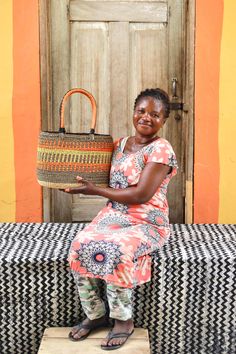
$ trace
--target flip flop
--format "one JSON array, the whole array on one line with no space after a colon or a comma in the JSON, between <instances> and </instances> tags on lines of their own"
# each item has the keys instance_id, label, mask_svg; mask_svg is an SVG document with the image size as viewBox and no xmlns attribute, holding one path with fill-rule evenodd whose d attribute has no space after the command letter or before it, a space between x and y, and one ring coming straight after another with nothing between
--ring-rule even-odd
<instances>
[{"instance_id":1,"label":"flip flop","mask_svg":"<svg viewBox=\"0 0 236 354\"><path fill-rule=\"evenodd\" d=\"M131 333L123 332L117 333L113 333L111 330L108 334L108 340L107 345L101 345L101 349L106 350L114 350L119 348L123 346L126 342L129 337L133 334L134 330L134 328ZM109 345L110 340L114 339L112 338L126 338L124 342L120 344L116 345L109 346L108 343Z\"/></svg>"},{"instance_id":2,"label":"flip flop","mask_svg":"<svg viewBox=\"0 0 236 354\"><path fill-rule=\"evenodd\" d=\"M109 325L109 321L108 318L105 318L104 321L96 325L91 325L93 324L88 325L82 323L82 322L72 328L77 329L79 329L77 330L84 329L89 330L86 334L78 338L74 338L72 332L72 331L68 334L68 338L72 341L81 341L87 338L91 332L92 331L99 328L108 326Z\"/></svg>"}]
</instances>

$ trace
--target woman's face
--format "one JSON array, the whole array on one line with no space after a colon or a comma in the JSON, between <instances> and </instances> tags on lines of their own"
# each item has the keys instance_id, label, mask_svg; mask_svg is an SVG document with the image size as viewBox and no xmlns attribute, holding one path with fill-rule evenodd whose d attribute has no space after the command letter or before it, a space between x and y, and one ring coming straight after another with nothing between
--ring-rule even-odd
<instances>
[{"instance_id":1,"label":"woman's face","mask_svg":"<svg viewBox=\"0 0 236 354\"><path fill-rule=\"evenodd\" d=\"M156 135L158 131L162 128L166 120L165 116L164 107L162 102L151 97L144 97L138 101L134 110L133 123L137 133L142 136L148 137L148 136L152 137Z\"/></svg>"}]
</instances>

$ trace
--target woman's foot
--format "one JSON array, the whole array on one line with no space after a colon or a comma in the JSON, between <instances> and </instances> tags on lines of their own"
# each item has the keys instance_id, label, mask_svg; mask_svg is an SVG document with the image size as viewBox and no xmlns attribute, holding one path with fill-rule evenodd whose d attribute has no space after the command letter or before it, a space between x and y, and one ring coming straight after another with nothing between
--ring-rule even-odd
<instances>
[{"instance_id":1,"label":"woman's foot","mask_svg":"<svg viewBox=\"0 0 236 354\"><path fill-rule=\"evenodd\" d=\"M113 348L111 349L117 349L122 345L125 343L129 336L133 333L134 327L133 320L131 319L124 321L119 320L115 319L115 324L112 330L108 335L107 338L102 341L101 345L102 349L109 350L112 346ZM119 338L119 334L123 334L120 336Z\"/></svg>"},{"instance_id":2,"label":"woman's foot","mask_svg":"<svg viewBox=\"0 0 236 354\"><path fill-rule=\"evenodd\" d=\"M106 315L105 315L100 318L93 320L89 320L91 319L87 318L80 323L76 326L74 326L69 334L69 337L71 340L78 341L85 339L89 334L92 330L102 327L106 327L108 324L108 319Z\"/></svg>"}]
</instances>

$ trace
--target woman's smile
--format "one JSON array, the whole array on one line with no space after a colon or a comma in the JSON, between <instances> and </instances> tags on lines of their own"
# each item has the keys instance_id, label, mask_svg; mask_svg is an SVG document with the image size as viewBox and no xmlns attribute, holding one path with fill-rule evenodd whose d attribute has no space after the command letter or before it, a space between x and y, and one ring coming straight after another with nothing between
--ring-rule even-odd
<instances>
[{"instance_id":1,"label":"woman's smile","mask_svg":"<svg viewBox=\"0 0 236 354\"><path fill-rule=\"evenodd\" d=\"M146 121L142 119L138 121L138 124L141 125L148 126L152 126L152 124L151 123Z\"/></svg>"}]
</instances>

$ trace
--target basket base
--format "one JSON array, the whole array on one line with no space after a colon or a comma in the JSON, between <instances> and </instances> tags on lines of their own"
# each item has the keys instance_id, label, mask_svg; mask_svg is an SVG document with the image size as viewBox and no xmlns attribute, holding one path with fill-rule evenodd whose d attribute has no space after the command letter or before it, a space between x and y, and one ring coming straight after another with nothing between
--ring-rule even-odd
<instances>
[{"instance_id":1,"label":"basket base","mask_svg":"<svg viewBox=\"0 0 236 354\"><path fill-rule=\"evenodd\" d=\"M51 188L56 189L76 188L77 188L83 185L80 183L59 183L47 182L38 180L38 183L43 187ZM108 185L106 184L100 184L96 183L97 186L102 187L108 187Z\"/></svg>"}]
</instances>

